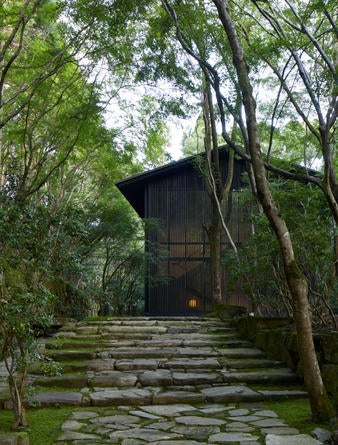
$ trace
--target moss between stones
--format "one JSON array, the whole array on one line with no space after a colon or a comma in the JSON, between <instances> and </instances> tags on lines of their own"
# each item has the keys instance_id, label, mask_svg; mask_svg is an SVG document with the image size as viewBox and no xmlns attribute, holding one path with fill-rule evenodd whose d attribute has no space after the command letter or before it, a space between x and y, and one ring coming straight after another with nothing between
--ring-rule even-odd
<instances>
[{"instance_id":1,"label":"moss between stones","mask_svg":"<svg viewBox=\"0 0 338 445\"><path fill-rule=\"evenodd\" d=\"M281 419L285 420L288 426L296 428L301 432L299 433L310 434L316 427L321 427L328 430L328 425L326 424L321 425L312 421L311 416L311 410L310 405L308 399L292 399L294 400L289 400L277 402L265 402L264 405L268 408L276 412Z\"/></svg>"}]
</instances>

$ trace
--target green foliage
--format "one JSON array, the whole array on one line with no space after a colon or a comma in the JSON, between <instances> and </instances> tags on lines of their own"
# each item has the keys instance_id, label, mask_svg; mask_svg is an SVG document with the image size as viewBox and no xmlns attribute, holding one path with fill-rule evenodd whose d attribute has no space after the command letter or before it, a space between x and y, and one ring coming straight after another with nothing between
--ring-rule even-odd
<instances>
[{"instance_id":1,"label":"green foliage","mask_svg":"<svg viewBox=\"0 0 338 445\"><path fill-rule=\"evenodd\" d=\"M44 373L60 373L56 363L43 359L37 354L36 336L44 332L54 314L82 318L95 309L95 303L102 303L103 297L111 299L112 311L134 312L139 310L143 279L142 229L138 229L139 221L122 203L113 184L118 178L141 171L139 158L150 163L157 163L167 139L161 108L154 110L151 102L142 111L138 124L143 145L138 149L135 143L137 137L130 138L121 128L107 129L104 123L103 109L107 104L106 84L95 71L95 62L103 58L103 48L111 48L105 59L114 75L109 86L119 89L126 78L123 63L130 63L137 40L130 46L131 38L140 28L133 30L132 23L145 8L140 2L115 2L114 9L95 2L20 2L1 4L0 29L2 39L0 73L0 293L1 355L8 365L10 390L14 404L17 424L25 424L24 401L29 366L40 358Z\"/></svg>"},{"instance_id":2,"label":"green foliage","mask_svg":"<svg viewBox=\"0 0 338 445\"><path fill-rule=\"evenodd\" d=\"M46 356L44 356L40 364L40 371L41 371L43 375L50 376L57 376L62 375L63 371L61 364Z\"/></svg>"},{"instance_id":3,"label":"green foliage","mask_svg":"<svg viewBox=\"0 0 338 445\"><path fill-rule=\"evenodd\" d=\"M94 210L97 217L96 222L91 228L90 239L97 241L93 254L102 271L100 277L101 291L96 293L96 303L100 306L100 311L103 315L112 314L118 315L125 314L134 315L142 313L144 265L144 253L143 230L138 219L124 200L119 196L115 196L109 203L105 200L98 203Z\"/></svg>"},{"instance_id":4,"label":"green foliage","mask_svg":"<svg viewBox=\"0 0 338 445\"><path fill-rule=\"evenodd\" d=\"M308 184L301 184L280 180L271 182L274 197L284 218L287 222L293 243L296 257L300 264L302 273L306 276L311 288L310 297L315 319L327 313L326 303L335 304L335 283L331 283L334 262L333 253L333 228L330 213L326 206L324 198L319 190ZM239 262L228 252L225 258L226 264L230 264L234 280L242 279L245 289L251 297L255 310L261 314L292 315L293 308L284 276L283 265L278 243L271 230L264 214L258 213L252 215L252 223L255 228L255 232L250 241L241 247L239 253Z\"/></svg>"},{"instance_id":5,"label":"green foliage","mask_svg":"<svg viewBox=\"0 0 338 445\"><path fill-rule=\"evenodd\" d=\"M36 337L40 330L44 330L51 323L51 315L50 311L52 295L44 285L42 275L44 270L38 269L38 262L23 258L11 265L4 257L0 257L1 290L0 299L0 358L4 361L8 374L8 381L10 393L14 408L15 416L14 428L20 425L25 426L26 424L24 403L30 396L27 378L29 366L39 358Z\"/></svg>"}]
</instances>

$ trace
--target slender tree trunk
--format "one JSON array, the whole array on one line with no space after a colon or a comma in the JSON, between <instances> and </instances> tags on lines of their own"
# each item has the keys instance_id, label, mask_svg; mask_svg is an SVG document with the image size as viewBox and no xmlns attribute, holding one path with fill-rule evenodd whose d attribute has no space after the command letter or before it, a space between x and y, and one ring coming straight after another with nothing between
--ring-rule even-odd
<instances>
[{"instance_id":1,"label":"slender tree trunk","mask_svg":"<svg viewBox=\"0 0 338 445\"><path fill-rule=\"evenodd\" d=\"M14 422L12 428L13 431L17 430L18 427L25 427L27 426L26 413L20 389L19 390L18 386L16 381L15 384L11 385L10 389L12 404L13 402Z\"/></svg>"},{"instance_id":2,"label":"slender tree trunk","mask_svg":"<svg viewBox=\"0 0 338 445\"><path fill-rule=\"evenodd\" d=\"M7 371L9 375L8 378L9 390L11 399L13 406L14 417L14 421L12 425L12 431L16 430L20 426L27 426L26 413L24 404L23 399L23 392L27 382L27 369L26 367L21 375L17 375L12 364L14 359L12 357L8 357L4 360Z\"/></svg>"},{"instance_id":3,"label":"slender tree trunk","mask_svg":"<svg viewBox=\"0 0 338 445\"><path fill-rule=\"evenodd\" d=\"M295 312L294 314L297 334L298 347L301 361L303 366L304 378L308 392L314 420L328 420L334 416L334 410L328 399L321 375L314 346L312 333L311 310L308 298L308 283L296 263L291 238L286 223L277 208L271 195L261 154L258 127L257 125L255 103L242 47L229 12L227 0L213 0L217 10L224 29L228 37L242 95L245 110L249 144L248 148L250 152L257 190L257 196L270 223L278 239L283 258L286 279L293 299Z\"/></svg>"},{"instance_id":4,"label":"slender tree trunk","mask_svg":"<svg viewBox=\"0 0 338 445\"><path fill-rule=\"evenodd\" d=\"M221 228L220 219L219 215L218 208L211 195L212 205L212 220L211 224L206 227L206 229L210 245L210 262L209 266L210 270L211 290L213 300L214 304L222 304L223 302L222 282L221 263Z\"/></svg>"}]
</instances>

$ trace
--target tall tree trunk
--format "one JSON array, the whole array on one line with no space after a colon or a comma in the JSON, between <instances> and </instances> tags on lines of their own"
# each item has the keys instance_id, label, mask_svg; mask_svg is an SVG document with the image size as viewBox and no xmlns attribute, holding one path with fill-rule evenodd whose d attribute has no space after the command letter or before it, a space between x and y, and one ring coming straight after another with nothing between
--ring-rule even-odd
<instances>
[{"instance_id":1,"label":"tall tree trunk","mask_svg":"<svg viewBox=\"0 0 338 445\"><path fill-rule=\"evenodd\" d=\"M214 201L216 200L211 196L210 198L212 202L212 221L206 228L207 233L210 246L210 263L209 265L211 285L211 291L214 304L222 304L223 302L222 282L221 263L221 229L220 218L217 205Z\"/></svg>"},{"instance_id":2,"label":"tall tree trunk","mask_svg":"<svg viewBox=\"0 0 338 445\"><path fill-rule=\"evenodd\" d=\"M246 122L248 134L248 148L251 158L256 184L258 198L279 242L283 258L286 279L294 302L294 313L299 353L303 368L305 383L308 391L313 417L316 421L322 420L326 421L334 416L334 410L328 399L321 375L314 346L312 333L311 310L308 299L308 285L296 262L291 239L286 223L277 208L271 195L261 154L258 128L256 117L256 108L242 46L229 12L227 0L213 0L217 10L224 29L228 37L232 53L234 65L236 69L246 115Z\"/></svg>"},{"instance_id":3,"label":"tall tree trunk","mask_svg":"<svg viewBox=\"0 0 338 445\"><path fill-rule=\"evenodd\" d=\"M213 102L209 81L204 78L204 84L203 113L205 132L204 144L205 148L208 171L206 175L205 182L211 205L211 223L206 227L210 248L210 269L211 293L214 304L221 304L225 302L225 298L222 280L222 269L221 258L222 254L221 243L221 236L223 229L233 249L237 252L237 250L225 221L222 208L222 203L225 197L228 205L230 201L234 167L234 156L229 155L228 168L228 174L224 185L220 164L218 144ZM229 218L231 210L230 206L227 206L227 213Z\"/></svg>"}]
</instances>

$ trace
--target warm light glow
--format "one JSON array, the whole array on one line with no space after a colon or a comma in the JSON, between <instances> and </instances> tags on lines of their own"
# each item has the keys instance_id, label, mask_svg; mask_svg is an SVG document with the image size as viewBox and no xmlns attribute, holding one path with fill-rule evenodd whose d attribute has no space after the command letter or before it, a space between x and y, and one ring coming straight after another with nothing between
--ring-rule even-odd
<instances>
[{"instance_id":1,"label":"warm light glow","mask_svg":"<svg viewBox=\"0 0 338 445\"><path fill-rule=\"evenodd\" d=\"M194 309L192 308L197 308L197 306L198 302L196 298L190 298L187 303L188 307Z\"/></svg>"}]
</instances>

